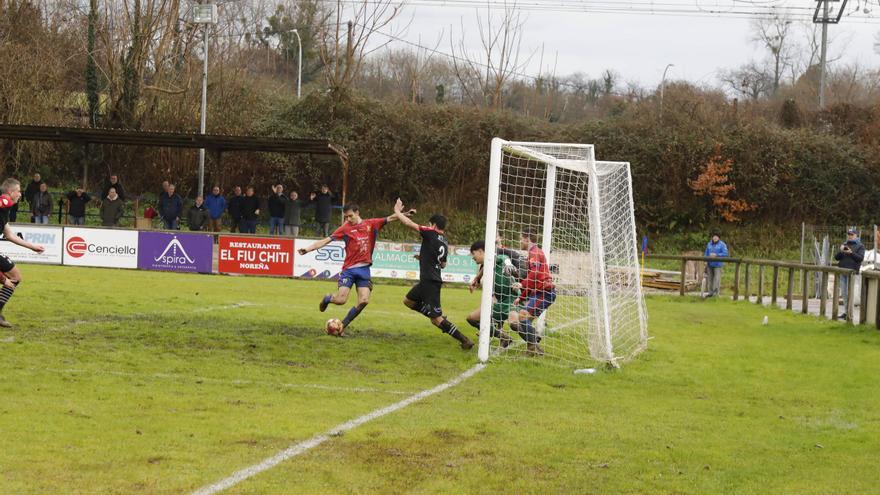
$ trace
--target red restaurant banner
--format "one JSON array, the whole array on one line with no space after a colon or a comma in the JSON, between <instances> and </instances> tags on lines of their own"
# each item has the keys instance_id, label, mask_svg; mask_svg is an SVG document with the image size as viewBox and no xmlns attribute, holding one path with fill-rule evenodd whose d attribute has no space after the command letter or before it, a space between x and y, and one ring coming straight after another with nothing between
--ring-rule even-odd
<instances>
[{"instance_id":1,"label":"red restaurant banner","mask_svg":"<svg viewBox=\"0 0 880 495\"><path fill-rule=\"evenodd\" d=\"M218 270L222 273L231 273L255 275L274 275L292 277L293 273L294 243L293 239L234 236L220 235L219 240L219 255Z\"/></svg>"}]
</instances>

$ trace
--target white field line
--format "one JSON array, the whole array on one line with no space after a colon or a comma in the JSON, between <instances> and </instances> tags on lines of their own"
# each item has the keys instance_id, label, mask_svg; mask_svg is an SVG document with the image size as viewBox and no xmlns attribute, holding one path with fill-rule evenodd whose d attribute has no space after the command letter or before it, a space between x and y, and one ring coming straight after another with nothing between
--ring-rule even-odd
<instances>
[{"instance_id":1,"label":"white field line","mask_svg":"<svg viewBox=\"0 0 880 495\"><path fill-rule=\"evenodd\" d=\"M232 487L251 477L268 470L287 460L300 455L336 436L340 435L366 423L404 408L414 403L455 386L484 369L485 364L477 364L451 380L430 389L425 390L400 401L343 423L322 434L317 435L305 441L295 444L280 452L258 463L238 471L224 479L195 491L192 495L213 495Z\"/></svg>"},{"instance_id":2,"label":"white field line","mask_svg":"<svg viewBox=\"0 0 880 495\"><path fill-rule=\"evenodd\" d=\"M295 389L313 389L337 392L366 393L381 393L395 395L410 395L412 391L405 391L364 387L346 387L307 383L303 384L239 379L223 379L164 373L141 373L105 370L64 369L42 368L28 368L29 372L44 372L64 374L85 374L140 378L164 379L188 382L200 382L224 385L251 385Z\"/></svg>"}]
</instances>

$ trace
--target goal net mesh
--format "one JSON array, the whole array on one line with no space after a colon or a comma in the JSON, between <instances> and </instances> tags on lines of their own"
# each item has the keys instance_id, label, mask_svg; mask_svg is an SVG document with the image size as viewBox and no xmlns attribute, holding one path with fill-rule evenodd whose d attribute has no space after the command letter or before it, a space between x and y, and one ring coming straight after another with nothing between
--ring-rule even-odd
<instances>
[{"instance_id":1,"label":"goal net mesh","mask_svg":"<svg viewBox=\"0 0 880 495\"><path fill-rule=\"evenodd\" d=\"M486 247L491 239L496 240L495 249L487 249L486 268L508 260L506 271L500 264L490 277L484 276L484 291L493 290L494 327L499 327L506 308L497 304L506 295L498 290L511 283L527 285L524 293L514 284L514 297L520 296L503 322L504 330L514 341L505 349L499 335L481 317L481 338L489 341L488 355L501 359L529 354L529 342L533 342L554 362L577 366L600 362L618 365L634 357L646 347L647 337L646 313L640 287L640 271L634 220L629 163L595 161L591 145L575 145L502 142L500 152L492 153L496 173L490 176L490 188L496 188L497 198L491 192L489 209L498 213L488 215ZM528 259L541 254L533 248L530 254L523 232L535 233L537 247L543 251L552 280L529 292L529 270L535 271L536 265ZM487 300L484 296L481 314L487 314ZM524 322L545 308L542 316ZM530 316L521 313L524 307ZM483 344L481 355L488 348Z\"/></svg>"}]
</instances>

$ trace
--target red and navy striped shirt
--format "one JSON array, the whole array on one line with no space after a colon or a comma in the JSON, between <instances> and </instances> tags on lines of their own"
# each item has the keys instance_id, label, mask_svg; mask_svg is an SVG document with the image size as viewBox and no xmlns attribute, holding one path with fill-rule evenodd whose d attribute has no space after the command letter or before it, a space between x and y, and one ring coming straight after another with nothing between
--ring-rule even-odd
<instances>
[{"instance_id":1,"label":"red and navy striped shirt","mask_svg":"<svg viewBox=\"0 0 880 495\"><path fill-rule=\"evenodd\" d=\"M379 231L387 222L387 218L364 219L354 226L347 221L334 231L330 237L335 240L341 240L345 242L345 257L342 270L354 267L372 265L372 257Z\"/></svg>"},{"instance_id":2,"label":"red and navy striped shirt","mask_svg":"<svg viewBox=\"0 0 880 495\"><path fill-rule=\"evenodd\" d=\"M527 297L541 291L548 291L554 288L553 281L545 255L542 250L538 245L532 245L528 252L528 272L527 276L522 282L522 296Z\"/></svg>"}]
</instances>

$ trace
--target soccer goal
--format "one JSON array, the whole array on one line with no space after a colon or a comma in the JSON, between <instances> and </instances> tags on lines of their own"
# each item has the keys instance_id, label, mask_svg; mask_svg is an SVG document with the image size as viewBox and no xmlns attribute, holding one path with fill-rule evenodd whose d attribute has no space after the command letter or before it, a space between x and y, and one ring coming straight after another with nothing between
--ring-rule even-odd
<instances>
[{"instance_id":1,"label":"soccer goal","mask_svg":"<svg viewBox=\"0 0 880 495\"><path fill-rule=\"evenodd\" d=\"M496 245L519 251L520 256L528 256L521 244L522 233L528 231L537 235L537 244L546 256L556 299L532 325L546 357L575 367L600 362L616 366L632 358L645 349L647 342L647 317L641 288L629 163L596 161L593 145L511 142L496 138L492 141L488 196L481 315L490 315L497 298L495 269ZM527 338L521 338L505 322L505 329L514 340L509 347L503 348L490 318L482 317L480 325L479 360L522 355ZM523 280L520 272L516 279Z\"/></svg>"}]
</instances>

